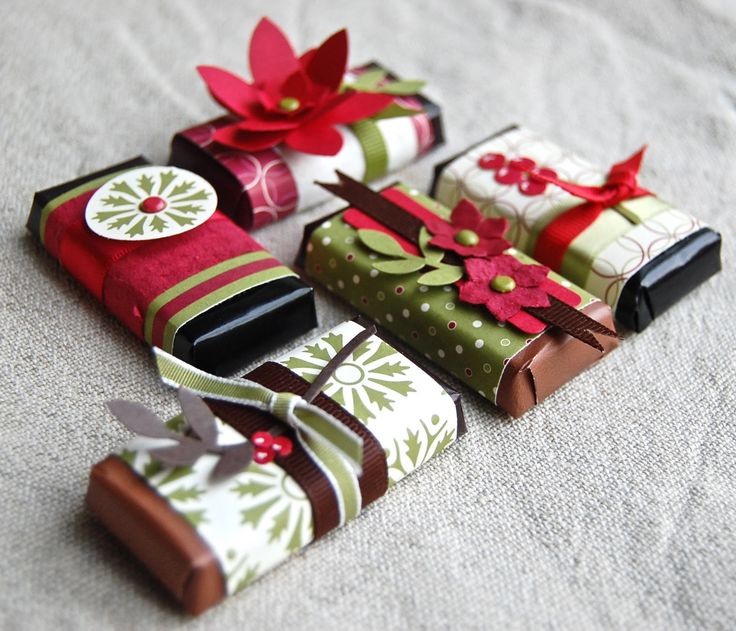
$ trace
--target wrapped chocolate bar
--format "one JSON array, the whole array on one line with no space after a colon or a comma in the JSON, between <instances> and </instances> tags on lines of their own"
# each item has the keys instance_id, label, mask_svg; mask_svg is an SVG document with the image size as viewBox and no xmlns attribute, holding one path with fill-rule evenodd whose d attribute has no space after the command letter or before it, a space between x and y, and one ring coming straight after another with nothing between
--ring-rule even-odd
<instances>
[{"instance_id":1,"label":"wrapped chocolate bar","mask_svg":"<svg viewBox=\"0 0 736 631\"><path fill-rule=\"evenodd\" d=\"M274 344L281 343L317 325L312 289L217 209L217 196L211 185L196 174L174 167L151 166L141 157L110 168L40 192L35 195L27 226L52 256L93 294L101 303L140 338L202 368L219 373L227 372Z\"/></svg>"},{"instance_id":2,"label":"wrapped chocolate bar","mask_svg":"<svg viewBox=\"0 0 736 631\"><path fill-rule=\"evenodd\" d=\"M327 196L313 181L329 177L336 168L366 182L405 166L444 140L439 107L418 93L424 82L399 79L375 62L347 71L348 43L345 29L331 36L321 46L297 57L283 33L265 17L256 27L249 47L252 84L218 67L204 66L197 68L215 100L231 112L224 116L177 133L173 139L170 163L197 172L213 184L219 196L221 209L245 229L257 228L324 201Z\"/></svg>"},{"instance_id":3,"label":"wrapped chocolate bar","mask_svg":"<svg viewBox=\"0 0 736 631\"><path fill-rule=\"evenodd\" d=\"M506 217L512 225L508 237L515 246L608 303L614 311L617 321L632 330L641 331L679 299L720 270L720 235L691 216L659 198L638 183L638 173L643 159L644 149L606 171L524 128L514 126L503 131L436 167L433 195L444 204L454 205L463 197L475 202L486 217Z\"/></svg>"},{"instance_id":4,"label":"wrapped chocolate bar","mask_svg":"<svg viewBox=\"0 0 736 631\"><path fill-rule=\"evenodd\" d=\"M323 185L350 203L351 207L307 227L298 263L306 273L422 353L511 414L517 417L618 345L609 306L514 249L503 237L508 225L505 219L483 219L477 208L465 200L452 210L402 185L389 186L379 194L342 173L339 184Z\"/></svg>"},{"instance_id":5,"label":"wrapped chocolate bar","mask_svg":"<svg viewBox=\"0 0 736 631\"><path fill-rule=\"evenodd\" d=\"M189 612L196 614L245 587L303 547L359 514L362 508L382 496L387 489L453 443L466 430L458 396L385 341L374 325L359 320L345 322L274 362L267 362L241 379L215 378L156 349L156 356L163 381L178 388L183 414L165 424L143 406L125 400L107 403L114 415L137 435L123 450L92 467L86 503L103 524L131 550Z\"/></svg>"}]
</instances>

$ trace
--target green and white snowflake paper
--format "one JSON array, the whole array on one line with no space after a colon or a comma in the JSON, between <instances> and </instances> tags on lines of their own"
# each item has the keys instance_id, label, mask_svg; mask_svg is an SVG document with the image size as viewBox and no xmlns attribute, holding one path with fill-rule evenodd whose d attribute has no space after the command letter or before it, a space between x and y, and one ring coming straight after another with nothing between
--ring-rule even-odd
<instances>
[{"instance_id":1,"label":"green and white snowflake paper","mask_svg":"<svg viewBox=\"0 0 736 631\"><path fill-rule=\"evenodd\" d=\"M361 421L381 443L387 456L391 483L395 483L453 442L457 436L457 414L453 400L433 378L383 340L374 335L353 352L328 381L322 390ZM277 360L291 370L310 382L347 342L364 329L356 322L349 321L339 325L304 347Z\"/></svg>"},{"instance_id":2,"label":"green and white snowflake paper","mask_svg":"<svg viewBox=\"0 0 736 631\"><path fill-rule=\"evenodd\" d=\"M303 489L276 463L262 464L252 463L247 469L232 477L216 482L212 481L210 475L218 460L218 456L208 454L200 457L192 467L166 467L150 456L150 450L172 443L166 440L135 437L122 452L121 457L182 515L194 526L218 559L226 579L228 593L235 593L313 540L313 525L311 505ZM243 442L243 437L229 426L218 421L220 445Z\"/></svg>"},{"instance_id":3,"label":"green and white snowflake paper","mask_svg":"<svg viewBox=\"0 0 736 631\"><path fill-rule=\"evenodd\" d=\"M180 234L201 225L215 212L217 205L217 196L213 187L203 178L189 171L175 167L148 166L130 170L116 176L99 188L90 199L86 207L85 218L88 227L95 233L105 238L128 241L152 240Z\"/></svg>"}]
</instances>

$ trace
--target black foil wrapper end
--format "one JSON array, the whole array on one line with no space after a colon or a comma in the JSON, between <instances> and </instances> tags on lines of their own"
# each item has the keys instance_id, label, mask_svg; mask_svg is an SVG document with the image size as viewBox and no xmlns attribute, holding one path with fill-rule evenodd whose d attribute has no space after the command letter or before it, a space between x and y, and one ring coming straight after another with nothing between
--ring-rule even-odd
<instances>
[{"instance_id":1,"label":"black foil wrapper end","mask_svg":"<svg viewBox=\"0 0 736 631\"><path fill-rule=\"evenodd\" d=\"M627 328L637 332L643 331L653 320L664 312L681 298L721 270L721 235L710 228L703 228L668 248L645 265L625 283L618 301L615 314L616 320Z\"/></svg>"},{"instance_id":2,"label":"black foil wrapper end","mask_svg":"<svg viewBox=\"0 0 736 631\"><path fill-rule=\"evenodd\" d=\"M85 183L103 176L127 169L131 169L151 164L144 156L138 156L134 158L88 175L83 176L65 183L42 190L35 193L26 226L33 236L40 240L40 234L41 212L48 203L59 196Z\"/></svg>"}]
</instances>

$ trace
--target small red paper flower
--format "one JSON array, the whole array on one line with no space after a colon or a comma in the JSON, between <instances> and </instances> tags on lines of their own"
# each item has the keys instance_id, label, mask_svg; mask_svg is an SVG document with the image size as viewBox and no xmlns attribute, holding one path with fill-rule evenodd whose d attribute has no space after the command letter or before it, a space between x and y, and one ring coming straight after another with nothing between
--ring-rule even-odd
<instances>
[{"instance_id":1,"label":"small red paper flower","mask_svg":"<svg viewBox=\"0 0 736 631\"><path fill-rule=\"evenodd\" d=\"M552 177L557 177L557 173L551 169L538 166L534 160L525 157L508 160L503 154L493 153L486 153L478 159L478 165L481 169L495 171L495 181L501 184L508 185L516 184L521 193L528 196L535 196L545 193L547 182L535 177L536 173Z\"/></svg>"},{"instance_id":2,"label":"small red paper flower","mask_svg":"<svg viewBox=\"0 0 736 631\"><path fill-rule=\"evenodd\" d=\"M276 456L286 457L292 453L293 445L291 440L285 436L272 436L269 432L263 431L257 431L251 437L251 441L255 447L253 459L257 464L266 464L272 462Z\"/></svg>"},{"instance_id":3,"label":"small red paper flower","mask_svg":"<svg viewBox=\"0 0 736 631\"><path fill-rule=\"evenodd\" d=\"M491 218L484 219L476 206L466 199L462 199L455 207L448 222L439 218L429 218L425 220L426 227L434 236L429 243L445 250L451 250L464 257L473 256L494 256L500 254L511 245L503 236L508 227L508 221L504 218L495 219Z\"/></svg>"},{"instance_id":4,"label":"small red paper flower","mask_svg":"<svg viewBox=\"0 0 736 631\"><path fill-rule=\"evenodd\" d=\"M498 321L504 322L516 315L523 307L546 307L550 305L549 296L541 287L550 269L540 265L527 265L508 255L500 255L489 259L472 258L465 260L465 268L468 280L458 282L460 300L472 304L483 304Z\"/></svg>"},{"instance_id":5,"label":"small red paper flower","mask_svg":"<svg viewBox=\"0 0 736 631\"><path fill-rule=\"evenodd\" d=\"M252 34L249 54L252 83L218 67L199 65L198 70L213 97L239 119L231 125L218 129L213 137L220 143L245 151L255 151L272 147L283 142L294 150L317 155L334 155L342 148L343 138L334 125L347 124L373 116L391 104L393 97L387 94L367 93L351 90L341 93L340 89L347 67L348 45L347 31L342 30L331 36L316 49L311 49L298 58L289 41L275 24L263 17Z\"/></svg>"}]
</instances>

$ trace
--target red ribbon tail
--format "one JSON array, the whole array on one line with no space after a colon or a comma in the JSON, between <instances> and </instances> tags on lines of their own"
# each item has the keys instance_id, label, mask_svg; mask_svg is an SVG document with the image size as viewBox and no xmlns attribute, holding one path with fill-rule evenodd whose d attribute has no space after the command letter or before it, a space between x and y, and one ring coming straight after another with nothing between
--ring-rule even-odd
<instances>
[{"instance_id":1,"label":"red ribbon tail","mask_svg":"<svg viewBox=\"0 0 736 631\"><path fill-rule=\"evenodd\" d=\"M534 251L534 259L558 272L559 273L565 253L573 240L595 221L604 209L602 204L595 202L586 202L564 212L549 223L542 231L537 239Z\"/></svg>"}]
</instances>

